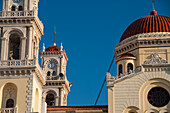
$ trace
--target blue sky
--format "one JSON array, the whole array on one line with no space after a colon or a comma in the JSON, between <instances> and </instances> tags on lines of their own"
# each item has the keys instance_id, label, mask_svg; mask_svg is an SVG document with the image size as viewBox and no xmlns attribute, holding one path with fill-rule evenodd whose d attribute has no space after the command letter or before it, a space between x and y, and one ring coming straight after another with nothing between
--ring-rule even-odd
<instances>
[{"instance_id":1,"label":"blue sky","mask_svg":"<svg viewBox=\"0 0 170 113\"><path fill-rule=\"evenodd\" d=\"M68 80L74 84L71 88L71 91L68 96L68 105L92 105L94 104L106 73L110 64L112 58L114 54L114 50L117 43L118 44L121 36L127 27L134 21L144 16L148 16L152 10L152 0L88 0L40 0L39 5L39 15L40 19L44 24L44 34L40 43L40 51L42 51L42 46L44 42L46 47L47 48L53 44L53 37L54 26L56 26L56 42L58 46L62 42L65 50L68 57L67 74ZM155 8L159 15L170 16L170 0L155 0ZM103 105L107 103L107 89L105 85L98 103ZM111 70L111 73L114 77L116 74L116 65L115 62ZM0 4L0 8L2 9L2 4Z\"/></svg>"}]
</instances>

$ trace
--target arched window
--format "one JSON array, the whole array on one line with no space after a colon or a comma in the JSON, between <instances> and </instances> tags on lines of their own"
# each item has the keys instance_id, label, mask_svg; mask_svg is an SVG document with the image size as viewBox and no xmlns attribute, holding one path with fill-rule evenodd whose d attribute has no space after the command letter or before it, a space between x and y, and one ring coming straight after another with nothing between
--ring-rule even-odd
<instances>
[{"instance_id":1,"label":"arched window","mask_svg":"<svg viewBox=\"0 0 170 113\"><path fill-rule=\"evenodd\" d=\"M16 11L16 6L13 5L11 8L11 11Z\"/></svg>"},{"instance_id":2,"label":"arched window","mask_svg":"<svg viewBox=\"0 0 170 113\"><path fill-rule=\"evenodd\" d=\"M20 36L17 34L12 34L9 39L9 60L13 60L12 59L18 60L20 57Z\"/></svg>"},{"instance_id":3,"label":"arched window","mask_svg":"<svg viewBox=\"0 0 170 113\"><path fill-rule=\"evenodd\" d=\"M22 11L23 9L22 5L21 7L20 5L18 8L18 11Z\"/></svg>"},{"instance_id":4,"label":"arched window","mask_svg":"<svg viewBox=\"0 0 170 113\"><path fill-rule=\"evenodd\" d=\"M12 99L8 99L6 103L6 108L13 108L14 106L14 100Z\"/></svg>"},{"instance_id":5,"label":"arched window","mask_svg":"<svg viewBox=\"0 0 170 113\"><path fill-rule=\"evenodd\" d=\"M62 81L64 78L64 74L62 73L60 73L59 76Z\"/></svg>"},{"instance_id":6,"label":"arched window","mask_svg":"<svg viewBox=\"0 0 170 113\"><path fill-rule=\"evenodd\" d=\"M47 76L51 76L49 75L51 74L49 70L47 73Z\"/></svg>"},{"instance_id":7,"label":"arched window","mask_svg":"<svg viewBox=\"0 0 170 113\"><path fill-rule=\"evenodd\" d=\"M50 93L48 93L46 97L46 100L47 106L55 106L55 98L54 94Z\"/></svg>"},{"instance_id":8,"label":"arched window","mask_svg":"<svg viewBox=\"0 0 170 113\"><path fill-rule=\"evenodd\" d=\"M53 70L53 72L52 76L56 76L57 75L55 70L54 72Z\"/></svg>"},{"instance_id":9,"label":"arched window","mask_svg":"<svg viewBox=\"0 0 170 113\"><path fill-rule=\"evenodd\" d=\"M11 108L15 107L16 103L17 92L17 88L15 84L9 83L8 83L4 86L3 93L2 104L1 108Z\"/></svg>"},{"instance_id":10,"label":"arched window","mask_svg":"<svg viewBox=\"0 0 170 113\"><path fill-rule=\"evenodd\" d=\"M127 72L130 73L133 71L133 64L132 63L128 63L127 68Z\"/></svg>"},{"instance_id":11,"label":"arched window","mask_svg":"<svg viewBox=\"0 0 170 113\"><path fill-rule=\"evenodd\" d=\"M123 67L121 63L119 66L119 74L118 75L122 74L123 72Z\"/></svg>"}]
</instances>

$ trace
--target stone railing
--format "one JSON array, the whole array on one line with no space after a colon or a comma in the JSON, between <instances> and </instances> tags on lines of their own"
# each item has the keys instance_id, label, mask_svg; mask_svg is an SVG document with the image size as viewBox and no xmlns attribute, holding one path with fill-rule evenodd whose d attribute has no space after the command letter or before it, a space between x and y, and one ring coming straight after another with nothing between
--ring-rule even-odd
<instances>
[{"instance_id":1,"label":"stone railing","mask_svg":"<svg viewBox=\"0 0 170 113\"><path fill-rule=\"evenodd\" d=\"M28 17L33 17L37 18L35 19L38 25L39 24L41 28L42 30L43 28L43 24L39 19L37 15L37 11L35 10L29 10L27 11L4 11L0 12L0 18L13 18Z\"/></svg>"},{"instance_id":2,"label":"stone railing","mask_svg":"<svg viewBox=\"0 0 170 113\"><path fill-rule=\"evenodd\" d=\"M31 11L4 11L0 12L0 17L4 18L8 17L12 18L10 17L16 17L14 18L19 17L32 17L36 16L36 12L33 10L29 10Z\"/></svg>"},{"instance_id":3,"label":"stone railing","mask_svg":"<svg viewBox=\"0 0 170 113\"><path fill-rule=\"evenodd\" d=\"M34 59L31 59L27 60L10 60L4 61L0 61L0 68L9 67L18 67L31 66L35 66L35 62L36 63Z\"/></svg>"},{"instance_id":4,"label":"stone railing","mask_svg":"<svg viewBox=\"0 0 170 113\"><path fill-rule=\"evenodd\" d=\"M17 113L17 108L0 108L0 113Z\"/></svg>"},{"instance_id":5,"label":"stone railing","mask_svg":"<svg viewBox=\"0 0 170 113\"><path fill-rule=\"evenodd\" d=\"M58 51L43 51L39 53L42 55L49 55L56 54L60 54L62 52Z\"/></svg>"},{"instance_id":6,"label":"stone railing","mask_svg":"<svg viewBox=\"0 0 170 113\"><path fill-rule=\"evenodd\" d=\"M115 81L121 79L125 77L128 77L128 75L132 75L137 73L143 71L143 66L140 66L136 67L134 71L131 70L130 72L118 75L114 76L110 76L112 75L109 73L106 74L106 76L107 86L108 86L114 82Z\"/></svg>"},{"instance_id":7,"label":"stone railing","mask_svg":"<svg viewBox=\"0 0 170 113\"><path fill-rule=\"evenodd\" d=\"M54 76L48 76L47 75L46 80L64 80L64 77Z\"/></svg>"}]
</instances>

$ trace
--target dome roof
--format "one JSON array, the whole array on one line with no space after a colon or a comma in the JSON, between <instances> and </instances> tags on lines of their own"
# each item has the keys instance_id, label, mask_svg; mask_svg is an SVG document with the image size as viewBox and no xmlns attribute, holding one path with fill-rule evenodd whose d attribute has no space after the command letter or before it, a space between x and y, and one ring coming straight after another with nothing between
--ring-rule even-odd
<instances>
[{"instance_id":1,"label":"dome roof","mask_svg":"<svg viewBox=\"0 0 170 113\"><path fill-rule=\"evenodd\" d=\"M44 51L60 51L60 47L59 47L55 45L49 47Z\"/></svg>"},{"instance_id":2,"label":"dome roof","mask_svg":"<svg viewBox=\"0 0 170 113\"><path fill-rule=\"evenodd\" d=\"M131 36L143 33L159 32L170 32L170 17L162 16L157 15L157 13L155 10L151 12L149 16L143 17L133 22L125 31L122 36L120 40L120 42L126 39Z\"/></svg>"}]
</instances>

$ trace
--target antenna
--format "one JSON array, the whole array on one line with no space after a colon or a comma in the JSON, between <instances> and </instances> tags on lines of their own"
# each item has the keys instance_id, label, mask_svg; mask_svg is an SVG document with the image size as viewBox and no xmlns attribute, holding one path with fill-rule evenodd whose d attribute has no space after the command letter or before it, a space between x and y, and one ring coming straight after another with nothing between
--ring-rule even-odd
<instances>
[{"instance_id":1,"label":"antenna","mask_svg":"<svg viewBox=\"0 0 170 113\"><path fill-rule=\"evenodd\" d=\"M54 27L54 45L56 45L55 40L56 31L56 27Z\"/></svg>"},{"instance_id":2,"label":"antenna","mask_svg":"<svg viewBox=\"0 0 170 113\"><path fill-rule=\"evenodd\" d=\"M155 10L155 0L153 0L153 4L152 2L153 6L153 10Z\"/></svg>"}]
</instances>

